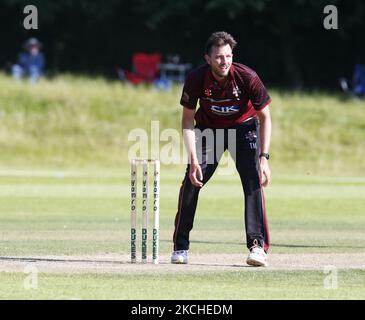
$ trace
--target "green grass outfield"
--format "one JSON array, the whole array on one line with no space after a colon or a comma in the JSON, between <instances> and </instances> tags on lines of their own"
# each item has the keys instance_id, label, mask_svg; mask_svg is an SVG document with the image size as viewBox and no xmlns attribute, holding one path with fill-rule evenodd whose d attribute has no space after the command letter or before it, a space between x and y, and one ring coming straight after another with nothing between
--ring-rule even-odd
<instances>
[{"instance_id":1,"label":"green grass outfield","mask_svg":"<svg viewBox=\"0 0 365 320\"><path fill-rule=\"evenodd\" d=\"M101 78L90 78L66 75L62 75L51 80L43 80L35 86L30 86L27 82L17 83L10 78L0 73L0 150L0 166L22 168L31 166L35 168L49 168L120 167L127 163L127 150L134 143L128 142L127 136L132 129L139 128L151 132L151 120L159 121L160 134L166 129L174 129L180 132L181 108L179 104L182 86L174 86L171 91L159 91L151 87L134 87L122 84L118 81L107 81ZM270 160L275 173L302 175L362 176L365 169L364 109L365 101L346 99L342 95L316 92L307 93L280 91L268 88L272 97L271 110L273 122L273 135Z\"/></svg>"},{"instance_id":2,"label":"green grass outfield","mask_svg":"<svg viewBox=\"0 0 365 320\"><path fill-rule=\"evenodd\" d=\"M124 167L119 170L65 170L61 171L43 170L0 170L0 257L94 256L106 254L129 254L129 209L130 193L129 167ZM38 289L24 289L23 284L27 274L21 270L0 273L0 298L5 299L77 299L301 299L365 299L365 269L338 269L338 289L326 290L323 284L326 276L321 268L314 270L293 270L257 269L189 272L188 268L176 273L158 271L159 266L151 266L151 272L147 269L142 272L103 272L102 268L97 272L40 272L38 276ZM272 243L270 254L365 253L365 179L297 176L274 177L272 185L266 192ZM215 253L242 254L242 266L246 255L243 233L242 205L242 193L238 177L216 175L202 191L192 237L191 254ZM179 185L184 168L180 166L173 168L162 168L161 189L161 232L160 253L167 256L171 250L171 239Z\"/></svg>"},{"instance_id":3,"label":"green grass outfield","mask_svg":"<svg viewBox=\"0 0 365 320\"><path fill-rule=\"evenodd\" d=\"M65 274L39 274L38 289L31 289L25 290L23 286L25 275L20 273L0 273L0 279L2 286L1 298L12 299L96 299L153 299L169 300L182 299L205 300L211 299L226 300L241 300L246 299L253 300L276 299L365 299L364 287L365 275L365 270L338 270L338 289L326 289L323 285L325 275L320 271L276 271L254 272L226 272L183 274L160 274L156 275L144 274L83 274L79 275Z\"/></svg>"}]
</instances>

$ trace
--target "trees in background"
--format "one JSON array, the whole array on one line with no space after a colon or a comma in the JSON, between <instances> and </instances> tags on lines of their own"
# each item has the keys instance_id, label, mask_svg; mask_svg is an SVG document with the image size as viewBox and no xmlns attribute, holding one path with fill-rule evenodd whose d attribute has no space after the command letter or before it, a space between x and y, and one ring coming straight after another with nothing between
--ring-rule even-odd
<instances>
[{"instance_id":1,"label":"trees in background","mask_svg":"<svg viewBox=\"0 0 365 320\"><path fill-rule=\"evenodd\" d=\"M332 0L330 4L337 5L339 17L339 30L326 30L323 26L324 13L323 9L329 2L322 0L174 0L68 0L58 1L36 0L31 3L38 7L39 15L39 30L27 31L22 28L22 8L28 4L28 0L2 0L1 5L0 20L1 26L0 35L7 45L2 47L0 54L0 63L3 65L12 58L20 48L23 41L30 36L36 36L42 40L48 59L48 67L55 71L68 71L94 73L113 75L116 64L129 68L132 54L137 51L159 52L166 56L172 53L180 54L183 60L197 65L203 61L203 50L205 41L212 31L227 30L240 42L235 53L236 58L262 73L264 81L273 85L297 88L335 87L339 76L350 76L355 63L365 63L365 44L363 40L365 28L365 2L358 0Z\"/></svg>"}]
</instances>

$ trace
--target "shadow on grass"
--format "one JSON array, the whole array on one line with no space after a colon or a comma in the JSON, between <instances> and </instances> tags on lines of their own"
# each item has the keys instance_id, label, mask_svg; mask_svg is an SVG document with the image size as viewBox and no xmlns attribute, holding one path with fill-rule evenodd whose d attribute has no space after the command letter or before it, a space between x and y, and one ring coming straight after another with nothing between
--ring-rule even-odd
<instances>
[{"instance_id":1,"label":"shadow on grass","mask_svg":"<svg viewBox=\"0 0 365 320\"><path fill-rule=\"evenodd\" d=\"M317 245L299 244L286 244L274 243L269 245L271 246L269 247L276 247L281 248L279 247L288 248L345 248L349 249L364 248L363 246L359 246L341 245L321 245L315 244ZM240 243L236 242L227 242L207 241L191 241L191 243L202 244L208 244L225 245L246 246L245 242Z\"/></svg>"},{"instance_id":2,"label":"shadow on grass","mask_svg":"<svg viewBox=\"0 0 365 320\"><path fill-rule=\"evenodd\" d=\"M116 264L120 264L131 263L128 261L129 262L117 260L105 260L85 259L70 259L64 258L66 259L56 258L52 258L32 257L6 257L0 256L0 261L7 261L5 260L11 261L32 262L63 262L67 263L71 262L80 263L103 263Z\"/></svg>"},{"instance_id":3,"label":"shadow on grass","mask_svg":"<svg viewBox=\"0 0 365 320\"><path fill-rule=\"evenodd\" d=\"M96 264L94 263L103 264L115 264L122 265L131 264L130 261L103 260L85 259L71 259L63 258L65 259L57 258L53 258L31 257L8 257L0 256L0 261L15 261L31 263L32 262L50 262L73 263L85 263ZM246 268L254 268L254 267L247 265L230 264L214 263L208 262L210 263L193 263L189 262L189 265L195 266L222 267ZM171 265L171 262L159 262L160 265ZM147 263L147 265L151 263ZM141 263L136 263L139 264Z\"/></svg>"}]
</instances>

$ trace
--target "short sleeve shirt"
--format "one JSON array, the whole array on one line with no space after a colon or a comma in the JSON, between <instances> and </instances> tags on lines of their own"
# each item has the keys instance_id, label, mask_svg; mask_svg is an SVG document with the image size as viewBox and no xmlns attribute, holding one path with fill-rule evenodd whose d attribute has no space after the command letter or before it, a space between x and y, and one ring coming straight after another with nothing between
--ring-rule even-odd
<instances>
[{"instance_id":1,"label":"short sleeve shirt","mask_svg":"<svg viewBox=\"0 0 365 320\"><path fill-rule=\"evenodd\" d=\"M255 71L244 65L237 63L233 63L230 69L227 82L223 88L214 77L208 64L203 65L191 71L188 75L185 82L180 103L183 106L190 109L196 109L199 100L199 107L195 115L196 124L211 128L229 128L241 123L248 119L256 116L256 111L264 108L272 101L265 87Z\"/></svg>"}]
</instances>

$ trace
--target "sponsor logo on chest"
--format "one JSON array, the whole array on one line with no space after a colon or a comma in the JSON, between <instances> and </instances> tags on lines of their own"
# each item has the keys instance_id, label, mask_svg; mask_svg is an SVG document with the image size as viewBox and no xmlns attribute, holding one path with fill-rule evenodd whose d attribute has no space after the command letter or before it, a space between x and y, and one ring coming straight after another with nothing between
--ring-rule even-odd
<instances>
[{"instance_id":1,"label":"sponsor logo on chest","mask_svg":"<svg viewBox=\"0 0 365 320\"><path fill-rule=\"evenodd\" d=\"M231 115L236 113L239 112L240 108L240 106L239 105L225 106L220 106L212 105L210 108L213 113L226 116L227 115Z\"/></svg>"}]
</instances>

